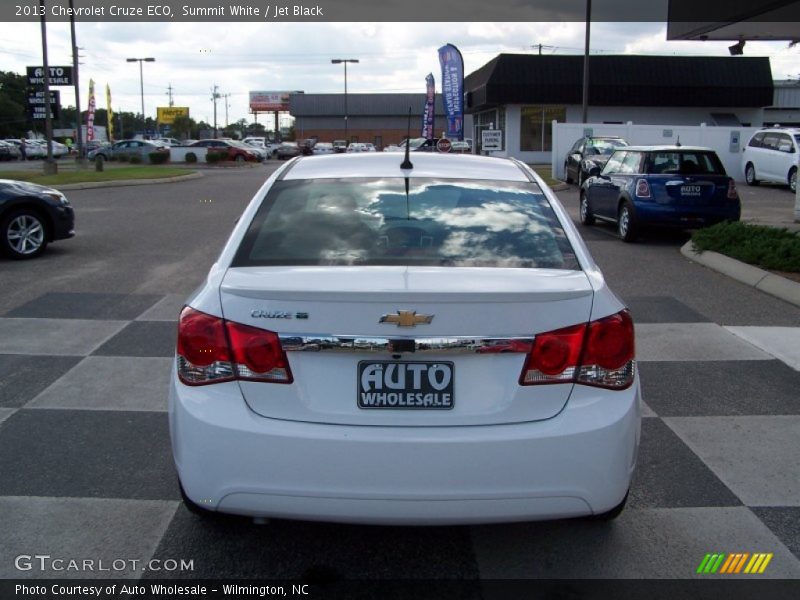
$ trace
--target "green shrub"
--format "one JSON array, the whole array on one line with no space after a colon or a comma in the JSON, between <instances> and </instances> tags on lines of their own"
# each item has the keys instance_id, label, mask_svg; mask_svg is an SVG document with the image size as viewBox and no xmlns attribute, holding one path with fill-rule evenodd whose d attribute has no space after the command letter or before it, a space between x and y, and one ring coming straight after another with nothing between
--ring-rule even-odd
<instances>
[{"instance_id":1,"label":"green shrub","mask_svg":"<svg viewBox=\"0 0 800 600\"><path fill-rule=\"evenodd\" d=\"M148 156L151 164L164 164L168 162L170 158L170 154L166 152L151 152Z\"/></svg>"},{"instance_id":2,"label":"green shrub","mask_svg":"<svg viewBox=\"0 0 800 600\"><path fill-rule=\"evenodd\" d=\"M759 266L766 269L789 272L800 272L800 232L791 232L784 228L780 229L776 228L739 222L728 222L718 224L712 227L695 231L692 236L694 249L701 252L708 250L717 252L747 263Z\"/></svg>"},{"instance_id":3,"label":"green shrub","mask_svg":"<svg viewBox=\"0 0 800 600\"><path fill-rule=\"evenodd\" d=\"M185 157L185 161L188 163L193 163L191 164L197 163L197 155L193 152L188 152Z\"/></svg>"},{"instance_id":4,"label":"green shrub","mask_svg":"<svg viewBox=\"0 0 800 600\"><path fill-rule=\"evenodd\" d=\"M131 164L141 164L142 162L142 158L138 155L131 155L129 158Z\"/></svg>"},{"instance_id":5,"label":"green shrub","mask_svg":"<svg viewBox=\"0 0 800 600\"><path fill-rule=\"evenodd\" d=\"M206 161L210 163L216 163L227 159L227 152L212 151L208 151L206 157Z\"/></svg>"}]
</instances>

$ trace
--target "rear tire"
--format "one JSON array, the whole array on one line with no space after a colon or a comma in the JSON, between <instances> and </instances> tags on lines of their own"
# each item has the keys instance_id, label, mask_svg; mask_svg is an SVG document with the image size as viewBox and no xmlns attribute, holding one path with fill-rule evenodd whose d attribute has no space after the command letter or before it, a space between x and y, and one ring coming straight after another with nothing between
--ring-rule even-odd
<instances>
[{"instance_id":1,"label":"rear tire","mask_svg":"<svg viewBox=\"0 0 800 600\"><path fill-rule=\"evenodd\" d=\"M797 168L793 167L790 171L788 178L789 187L792 193L796 193L797 175Z\"/></svg>"},{"instance_id":2,"label":"rear tire","mask_svg":"<svg viewBox=\"0 0 800 600\"><path fill-rule=\"evenodd\" d=\"M756 177L755 166L751 163L747 163L745 170L745 178L747 185L752 186L757 186L760 182Z\"/></svg>"},{"instance_id":3,"label":"rear tire","mask_svg":"<svg viewBox=\"0 0 800 600\"><path fill-rule=\"evenodd\" d=\"M588 199L585 193L581 191L580 198L580 221L582 225L587 226L591 226L595 224L595 218L591 211Z\"/></svg>"},{"instance_id":4,"label":"rear tire","mask_svg":"<svg viewBox=\"0 0 800 600\"><path fill-rule=\"evenodd\" d=\"M621 240L627 243L634 242L638 236L638 226L632 204L626 200L621 205L619 209L617 223L618 233Z\"/></svg>"}]
</instances>

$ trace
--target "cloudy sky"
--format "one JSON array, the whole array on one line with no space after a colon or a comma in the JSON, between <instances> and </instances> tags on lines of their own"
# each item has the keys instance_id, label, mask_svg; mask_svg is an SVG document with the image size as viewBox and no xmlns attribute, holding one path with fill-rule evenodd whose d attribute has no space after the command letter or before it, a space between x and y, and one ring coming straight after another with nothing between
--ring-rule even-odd
<instances>
[{"instance_id":1,"label":"cloudy sky","mask_svg":"<svg viewBox=\"0 0 800 600\"><path fill-rule=\"evenodd\" d=\"M154 117L156 106L167 106L167 87L172 85L175 106L189 106L194 119L212 121L211 89L216 83L220 94L228 94L228 121L253 117L248 114L248 91L304 90L309 93L340 93L343 89L343 66L330 64L330 58L359 58L360 64L348 66L348 91L354 93L397 92L423 92L425 75L431 71L439 84L440 74L436 49L448 41L461 48L467 75L500 53L535 53L543 43L543 53L582 54L584 30L583 23L162 23L76 23L81 60L82 99L84 106L89 77L102 89L110 84L115 111L140 112L139 68L137 63L126 63L126 57L156 57L156 63L144 63L145 111ZM592 53L727 55L729 42L667 42L665 25L658 23L595 23L592 28ZM41 40L39 23L0 23L0 69L24 73L26 66L41 64ZM786 42L747 42L746 56L770 56L775 79L800 76L800 45L790 49ZM48 23L49 64L71 65L70 37L68 23ZM74 104L74 95L69 88L61 88L62 105ZM225 125L224 100L218 103L218 123ZM98 107L105 107L105 95L97 96Z\"/></svg>"}]
</instances>

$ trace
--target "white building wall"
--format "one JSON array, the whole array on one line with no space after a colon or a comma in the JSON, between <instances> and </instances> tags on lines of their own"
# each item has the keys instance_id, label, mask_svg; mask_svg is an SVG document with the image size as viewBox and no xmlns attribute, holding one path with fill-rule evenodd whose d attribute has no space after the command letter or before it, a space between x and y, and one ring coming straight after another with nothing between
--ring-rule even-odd
<instances>
[{"instance_id":1,"label":"white building wall","mask_svg":"<svg viewBox=\"0 0 800 600\"><path fill-rule=\"evenodd\" d=\"M737 116L740 122L755 127L762 127L764 120L764 108L698 107L590 107L588 113L588 120L593 123L616 122L626 123L632 121L637 124L658 125L698 125L702 123L713 124L711 113L731 113ZM567 107L567 123L580 123L582 119L582 106L573 105Z\"/></svg>"},{"instance_id":2,"label":"white building wall","mask_svg":"<svg viewBox=\"0 0 800 600\"><path fill-rule=\"evenodd\" d=\"M673 145L679 140L682 146L699 146L712 148L716 151L723 164L728 175L739 181L743 181L742 160L742 150L759 127L734 127L665 125L641 125L637 124L613 125L598 123L583 124L577 123L557 123L553 122L553 149L551 162L553 177L564 179L564 162L566 155L576 140L583 136L584 128L590 128L594 136L619 136L625 138L631 145ZM731 147L731 136L734 132L738 134L739 140L738 147Z\"/></svg>"},{"instance_id":3,"label":"white building wall","mask_svg":"<svg viewBox=\"0 0 800 600\"><path fill-rule=\"evenodd\" d=\"M667 128L679 126L697 126L712 123L711 113L734 113L742 123L749 123L752 128L762 127L764 120L764 108L699 107L589 107L589 122L601 125L605 122L632 122L637 125L656 125L660 128ZM502 152L492 152L494 156L513 157L531 164L547 164L552 162L554 150L561 163L568 147L562 151L553 146L553 151L543 152L520 151L520 121L522 105L506 105L506 122L500 125L503 130L504 148ZM582 136L584 126L580 123L582 119L582 107L578 105L566 105L567 124L579 127L577 135L569 144L570 147L577 138ZM663 138L653 142L635 142L638 143L673 143ZM619 135L627 138L625 133L609 133L605 135ZM682 138L681 143L695 143ZM585 127L594 127L591 123ZM742 126L740 130L748 129ZM600 135L596 130L595 134Z\"/></svg>"}]
</instances>

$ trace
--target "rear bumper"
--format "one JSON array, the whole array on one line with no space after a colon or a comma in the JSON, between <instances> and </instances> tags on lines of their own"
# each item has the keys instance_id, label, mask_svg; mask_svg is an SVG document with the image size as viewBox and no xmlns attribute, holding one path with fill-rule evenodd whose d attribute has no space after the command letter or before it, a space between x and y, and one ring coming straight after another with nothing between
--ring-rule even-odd
<instances>
[{"instance_id":1,"label":"rear bumper","mask_svg":"<svg viewBox=\"0 0 800 600\"><path fill-rule=\"evenodd\" d=\"M455 524L518 521L580 516L606 512L621 502L628 489L636 459L640 427L640 395L638 377L634 386L624 391L607 391L578 385L562 413L546 421L506 425L450 427L380 427L318 424L267 419L249 410L235 382L192 388L184 386L173 375L169 411L173 452L179 476L188 498L210 510L254 516L362 523L399 524Z\"/></svg>"},{"instance_id":2,"label":"rear bumper","mask_svg":"<svg viewBox=\"0 0 800 600\"><path fill-rule=\"evenodd\" d=\"M731 201L729 205L717 206L703 206L699 207L685 206L678 207L653 203L636 203L636 217L642 225L682 228L686 229L704 227L725 221L740 221L741 208L739 202Z\"/></svg>"}]
</instances>

